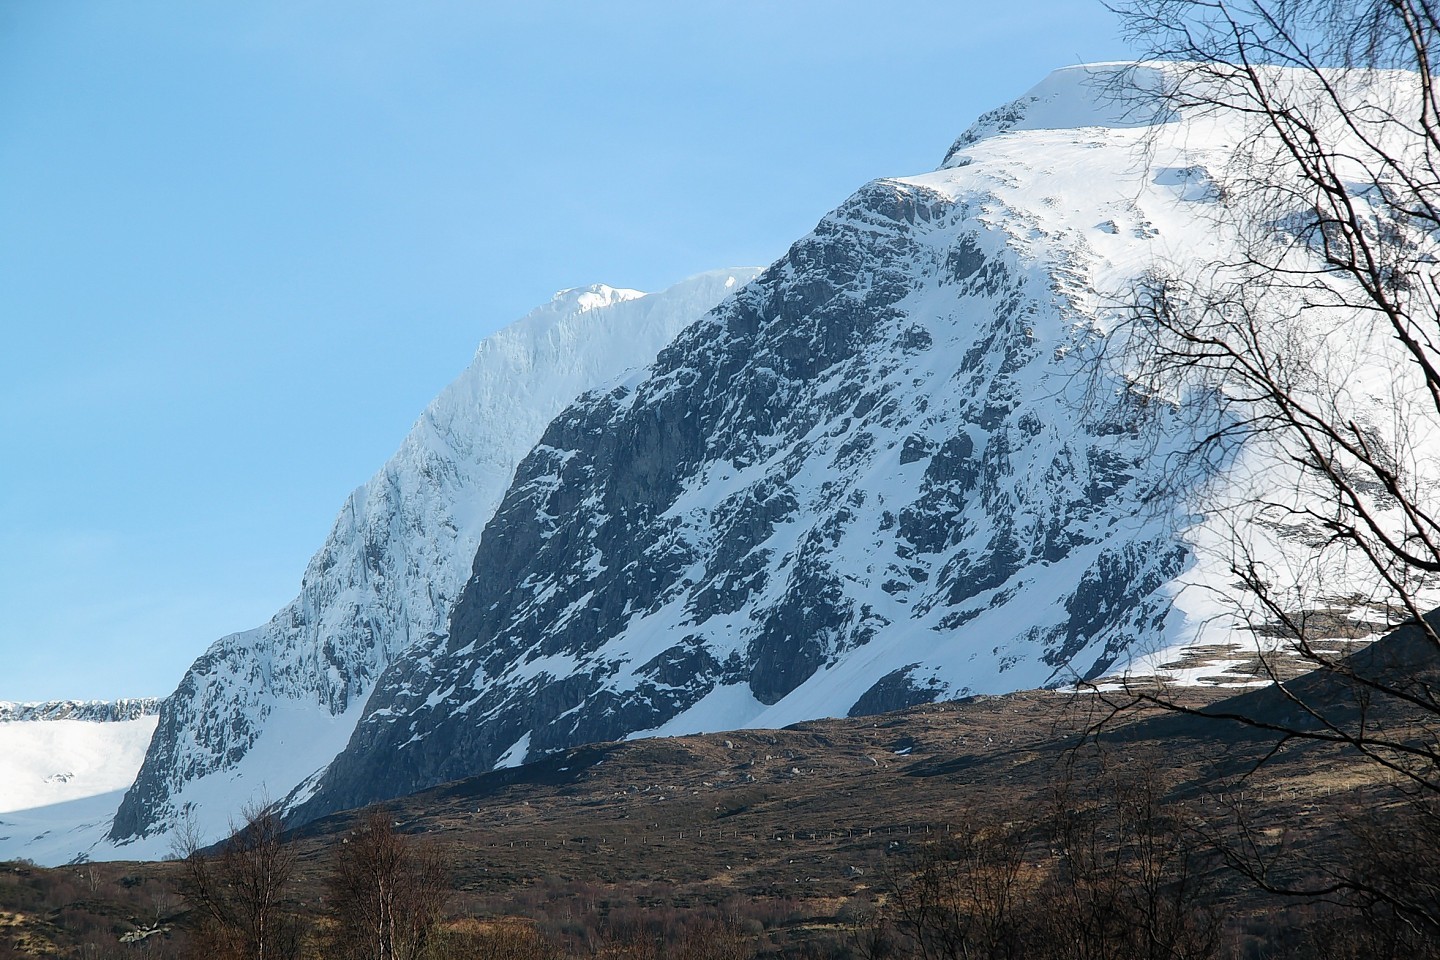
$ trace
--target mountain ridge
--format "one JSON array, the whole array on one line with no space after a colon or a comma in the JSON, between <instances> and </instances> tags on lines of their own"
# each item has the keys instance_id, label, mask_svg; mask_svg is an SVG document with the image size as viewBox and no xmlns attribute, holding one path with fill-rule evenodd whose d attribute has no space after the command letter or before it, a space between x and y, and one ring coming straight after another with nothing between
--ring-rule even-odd
<instances>
[{"instance_id":1,"label":"mountain ridge","mask_svg":"<svg viewBox=\"0 0 1440 960\"><path fill-rule=\"evenodd\" d=\"M133 720L157 714L162 702L160 698L121 698L114 700L0 701L0 723L13 722L40 722L67 719L91 722L115 722Z\"/></svg>"}]
</instances>

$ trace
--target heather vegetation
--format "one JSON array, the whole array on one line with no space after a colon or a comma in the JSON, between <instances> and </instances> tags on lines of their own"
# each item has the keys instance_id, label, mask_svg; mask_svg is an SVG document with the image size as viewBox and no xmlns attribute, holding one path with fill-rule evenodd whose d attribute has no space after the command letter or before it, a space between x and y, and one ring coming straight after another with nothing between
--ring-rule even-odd
<instances>
[{"instance_id":1,"label":"heather vegetation","mask_svg":"<svg viewBox=\"0 0 1440 960\"><path fill-rule=\"evenodd\" d=\"M255 811L228 842L166 862L41 868L11 863L0 874L0 957L328 960L557 960L586 957L651 958L837 957L852 960L986 958L1422 958L1439 955L1440 823L1432 808L1378 777L1364 760L1248 736L1216 736L1215 720L1151 713L1142 718L1112 719L1102 701L1032 695L921 707L898 715L574 751L555 761L580 775L557 782L544 768L492 774L290 834L267 811ZM727 771L749 777L724 787Z\"/></svg>"}]
</instances>

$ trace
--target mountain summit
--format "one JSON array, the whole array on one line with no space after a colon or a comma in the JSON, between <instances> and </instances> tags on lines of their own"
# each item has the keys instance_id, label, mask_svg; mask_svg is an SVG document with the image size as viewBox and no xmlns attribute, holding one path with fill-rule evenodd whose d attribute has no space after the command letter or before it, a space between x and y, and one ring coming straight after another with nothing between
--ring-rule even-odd
<instances>
[{"instance_id":1,"label":"mountain summit","mask_svg":"<svg viewBox=\"0 0 1440 960\"><path fill-rule=\"evenodd\" d=\"M1113 286L1120 266L1147 260L1158 233L1185 243L1199 221L1170 186L1136 180L1145 128L1110 118L1084 71L1066 70L974 127L937 173L868 183L754 281L680 335L644 374L580 400L558 415L522 463L484 533L443 642L390 664L352 738L301 810L307 816L371 801L585 741L791 723L805 718L884 711L933 699L1067 682L1104 672L1131 648L1166 642L1172 583L1191 559L1174 518L1144 510L1156 463L1147 437L1127 441L1128 423L1098 418L1084 349L1099 333L1094 289ZM1200 149L1165 165L1202 166Z\"/></svg>"}]
</instances>

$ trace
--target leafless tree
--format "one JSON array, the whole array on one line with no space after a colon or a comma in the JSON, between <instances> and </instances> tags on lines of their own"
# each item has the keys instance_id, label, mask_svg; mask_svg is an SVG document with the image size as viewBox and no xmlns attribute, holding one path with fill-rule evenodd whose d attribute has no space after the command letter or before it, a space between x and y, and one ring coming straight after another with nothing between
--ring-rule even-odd
<instances>
[{"instance_id":1,"label":"leafless tree","mask_svg":"<svg viewBox=\"0 0 1440 960\"><path fill-rule=\"evenodd\" d=\"M253 803L242 810L243 821L228 838L209 850L202 845L202 837L192 820L185 823L175 849L183 862L182 893L190 905L193 918L193 954L212 960L292 960L300 954L304 927L288 895L296 857L283 836L283 820L269 807Z\"/></svg>"},{"instance_id":2,"label":"leafless tree","mask_svg":"<svg viewBox=\"0 0 1440 960\"><path fill-rule=\"evenodd\" d=\"M886 913L869 919L853 942L863 956L950 960L1021 958L1029 960L1207 960L1221 955L1220 918L1214 906L1216 889L1206 878L1207 855L1200 837L1189 827L1187 808L1171 800L1155 766L1135 762L1128 771L1090 768L1080 777L1072 766L1063 769L1051 803L1013 808L995 819L973 818L961 835L946 842L928 843L896 861L886 881L891 893Z\"/></svg>"},{"instance_id":3,"label":"leafless tree","mask_svg":"<svg viewBox=\"0 0 1440 960\"><path fill-rule=\"evenodd\" d=\"M1214 718L1273 734L1277 750L1293 742L1328 744L1361 758L1422 812L1440 798L1440 619L1431 611L1440 600L1440 216L1440 94L1431 60L1440 32L1440 9L1433 0L1120 0L1115 4L1130 37L1155 59L1142 95L1191 117L1218 116L1237 133L1224 166L1212 171L1215 225L1229 240L1228 252L1209 263L1153 270L1130 294L1127 370L1137 397L1180 405L1197 398L1214 414L1198 429L1191 453L1218 473L1249 470L1253 483L1234 485L1206 506L1227 519L1236 607L1258 636L1287 648L1311 672L1291 680L1262 657L1273 684L1266 692L1203 706L1139 682L1108 698L1120 710L1139 704ZM1335 895L1440 937L1440 911L1404 870L1375 873L1387 856L1363 830L1351 838L1366 850L1312 886L1288 883L1276 892ZM1401 629L1358 654L1336 641L1335 612L1367 608L1373 621ZM1410 837L1392 833L1388 851L1403 858Z\"/></svg>"},{"instance_id":4,"label":"leafless tree","mask_svg":"<svg viewBox=\"0 0 1440 960\"><path fill-rule=\"evenodd\" d=\"M329 937L330 955L338 960L418 960L425 954L440 920L449 889L449 870L436 845L396 832L391 812L376 807L365 814L360 827L333 847L326 900L333 922Z\"/></svg>"},{"instance_id":5,"label":"leafless tree","mask_svg":"<svg viewBox=\"0 0 1440 960\"><path fill-rule=\"evenodd\" d=\"M1106 764L1083 779L1073 773L1060 778L1045 825L1054 864L1049 881L1036 898L1046 904L1040 938L1050 945L1050 956L1087 960L1207 960L1220 954L1220 919L1214 904L1216 890L1206 878L1207 855L1203 841L1187 821L1193 816L1185 805L1166 799L1167 787L1157 764L1133 758L1119 767Z\"/></svg>"},{"instance_id":6,"label":"leafless tree","mask_svg":"<svg viewBox=\"0 0 1440 960\"><path fill-rule=\"evenodd\" d=\"M894 891L889 922L896 938L886 949L925 960L1022 957L1028 955L1026 937L1029 883L1024 871L1030 850L1025 831L1013 825L968 823L963 834L949 841L924 844L890 871L889 882ZM866 942L873 949L885 943L881 926L874 926Z\"/></svg>"},{"instance_id":7,"label":"leafless tree","mask_svg":"<svg viewBox=\"0 0 1440 960\"><path fill-rule=\"evenodd\" d=\"M1132 38L1168 64L1154 69L1143 95L1191 116L1221 115L1238 134L1223 169L1213 170L1216 227L1233 242L1215 262L1151 272L1130 294L1128 373L1136 396L1196 400L1210 412L1191 454L1243 478L1205 507L1230 521L1235 603L1258 634L1283 646L1326 679L1275 687L1291 711L1238 710L1227 718L1289 738L1328 741L1357 751L1425 792L1440 792L1440 740L1415 732L1440 727L1435 665L1440 651L1440 621L1425 616L1440 600L1440 250L1440 97L1429 60L1440 26L1433 0L1135 0L1117 6ZM1332 628L1339 608L1366 609L1379 625L1407 624L1406 637L1353 657ZM1177 710L1196 710L1159 691L1132 686L1129 696Z\"/></svg>"}]
</instances>

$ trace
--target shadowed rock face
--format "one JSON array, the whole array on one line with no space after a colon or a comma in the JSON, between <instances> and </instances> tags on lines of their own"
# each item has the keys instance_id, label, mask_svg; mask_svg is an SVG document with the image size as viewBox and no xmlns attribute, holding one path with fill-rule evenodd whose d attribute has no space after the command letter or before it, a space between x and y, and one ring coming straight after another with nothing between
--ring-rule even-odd
<instances>
[{"instance_id":1,"label":"shadowed rock face","mask_svg":"<svg viewBox=\"0 0 1440 960\"><path fill-rule=\"evenodd\" d=\"M1121 423L1087 420L1068 351L1074 318L1056 295L1052 267L1016 251L1010 234L977 222L965 193L904 181L876 181L860 191L754 282L664 349L646 376L580 400L555 419L527 458L487 528L443 643L392 665L382 678L351 741L299 813L306 819L570 746L654 731L710 730L888 710L945 697L1054 683L1101 670L1132 643L1157 637L1168 602L1162 590L1186 562L1185 550L1167 523L1116 525L1140 512L1148 453Z\"/></svg>"}]
</instances>

